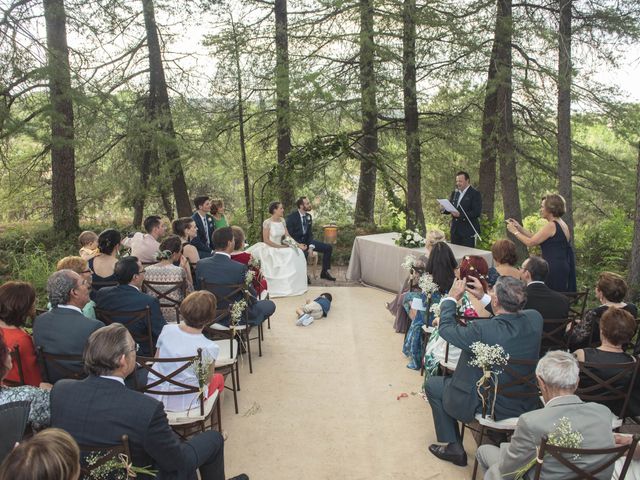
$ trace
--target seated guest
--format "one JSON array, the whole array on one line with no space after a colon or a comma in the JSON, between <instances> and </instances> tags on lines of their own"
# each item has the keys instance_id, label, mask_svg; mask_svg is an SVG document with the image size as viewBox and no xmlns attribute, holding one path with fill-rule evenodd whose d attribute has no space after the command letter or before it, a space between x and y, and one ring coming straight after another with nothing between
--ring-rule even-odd
<instances>
[{"instance_id":1,"label":"seated guest","mask_svg":"<svg viewBox=\"0 0 640 480\"><path fill-rule=\"evenodd\" d=\"M626 311L618 308L610 308L603 313L599 323L601 345L595 349L589 347L575 351L574 354L579 362L613 364L635 362L634 357L624 352L624 347L629 344L636 330L636 322L634 317ZM603 380L607 380L619 373L617 370L599 369L593 369L593 373ZM623 401L606 402L601 402L617 415L620 415L623 405ZM579 385L580 389L595 385L594 379L582 374ZM616 388L627 386L632 378L621 378L611 385Z\"/></svg>"},{"instance_id":2,"label":"seated guest","mask_svg":"<svg viewBox=\"0 0 640 480\"><path fill-rule=\"evenodd\" d=\"M85 367L89 376L82 380L62 380L55 385L51 393L52 426L68 431L80 445L118 445L123 434L128 435L132 463L137 466L149 466L158 471L158 478L195 478L197 468L203 480L224 480L224 442L219 432L209 431L195 435L190 440L183 442L169 426L163 404L155 399L125 387L124 379L135 370L136 362L136 345L129 332L121 324L113 324L94 332L89 338L84 354Z\"/></svg>"},{"instance_id":3,"label":"seated guest","mask_svg":"<svg viewBox=\"0 0 640 480\"><path fill-rule=\"evenodd\" d=\"M430 309L430 305L439 303L441 298L450 288L455 278L455 272L457 264L451 248L446 243L442 242L435 245L428 259L424 272L431 275L438 288L435 292L429 292L428 295L421 291L417 292L408 292L404 301L404 307L412 318L403 347L403 353L411 359L406 368L420 370L422 357L422 325L430 326L435 315ZM416 310L411 308L414 304L413 299L420 299L424 310Z\"/></svg>"},{"instance_id":4,"label":"seated guest","mask_svg":"<svg viewBox=\"0 0 640 480\"><path fill-rule=\"evenodd\" d=\"M193 239L197 237L197 228L194 220L190 217L183 217L173 221L172 228L174 234L180 237L182 245L182 254L193 268L200 258L197 248L191 243Z\"/></svg>"},{"instance_id":5,"label":"seated guest","mask_svg":"<svg viewBox=\"0 0 640 480\"><path fill-rule=\"evenodd\" d=\"M252 255L244 250L245 248L245 236L244 232L240 227L232 226L234 241L234 250L231 254L231 259L237 262L247 265L249 269L254 272L254 276L252 284L258 298L263 298L266 294L268 289L267 285L267 281L262 274L260 267L248 265L252 259Z\"/></svg>"},{"instance_id":6,"label":"seated guest","mask_svg":"<svg viewBox=\"0 0 640 480\"><path fill-rule=\"evenodd\" d=\"M560 420L565 418L570 422L571 430L580 433L583 438L580 448L589 449L599 449L614 447L614 439L611 428L613 417L608 408L596 403L584 403L574 393L578 383L578 364L571 354L561 351L550 351L538 363L536 370L537 381L545 404L544 408L525 413L520 416L515 430L509 443L502 443L499 448L492 445L483 445L478 448L477 455L480 466L486 471L485 480L512 479L517 471L525 467L530 461L534 460L542 437L555 431ZM542 464L541 479L563 479L573 477L572 472L552 456L545 456ZM592 455L581 455L570 458L570 462L583 469L594 468L605 460L602 456ZM610 479L613 469L613 465L597 475L598 479ZM533 478L533 466L523 478Z\"/></svg>"},{"instance_id":7,"label":"seated guest","mask_svg":"<svg viewBox=\"0 0 640 480\"><path fill-rule=\"evenodd\" d=\"M181 242L178 236L173 235L166 238L160 246L160 251L157 252L156 257L159 263L145 267L145 281L150 282L185 282L185 288L186 292L193 291L193 287L190 269L183 257L181 253ZM185 292L180 289L175 289L173 285L156 285L146 289L146 293L154 297L158 296L157 291L164 293L171 289L174 289L167 295L172 299L178 302L183 300ZM163 318L168 322L174 323L177 321L175 308L171 307L161 307ZM177 267L175 263L181 264Z\"/></svg>"},{"instance_id":8,"label":"seated guest","mask_svg":"<svg viewBox=\"0 0 640 480\"><path fill-rule=\"evenodd\" d=\"M103 287L100 283L116 281L114 273L114 269L117 262L117 256L119 252L121 238L121 234L117 230L111 229L107 229L100 233L98 240L98 246L100 255L90 259L88 262L89 269L93 272L92 279L92 287L95 292Z\"/></svg>"},{"instance_id":9,"label":"seated guest","mask_svg":"<svg viewBox=\"0 0 640 480\"><path fill-rule=\"evenodd\" d=\"M136 257L144 264L149 264L156 261L156 254L160 247L159 239L166 233L166 227L160 216L152 215L144 219L143 226L147 233L136 232L128 236L122 240L122 246L130 249L131 255Z\"/></svg>"},{"instance_id":10,"label":"seated guest","mask_svg":"<svg viewBox=\"0 0 640 480\"><path fill-rule=\"evenodd\" d=\"M59 260L56 266L56 270L59 271L65 269L71 270L77 273L88 282L89 288L91 288L93 277L92 272L88 266L88 261L76 256L68 256ZM95 307L95 302L90 299L82 309L82 312L85 317L94 319L96 318L94 309ZM51 309L51 303L46 307Z\"/></svg>"},{"instance_id":11,"label":"seated guest","mask_svg":"<svg viewBox=\"0 0 640 480\"><path fill-rule=\"evenodd\" d=\"M50 412L49 391L52 385L43 383L40 388L35 387L28 385L13 387L7 387L2 384L8 373L12 368L12 361L9 349L5 341L4 337L0 332L0 405L21 401L27 401L31 402L28 420L30 426L35 430L39 430L50 425Z\"/></svg>"},{"instance_id":12,"label":"seated guest","mask_svg":"<svg viewBox=\"0 0 640 480\"><path fill-rule=\"evenodd\" d=\"M214 221L214 229L230 226L227 219L224 214L225 212L225 207L223 199L214 199L211 201L212 205L212 214Z\"/></svg>"},{"instance_id":13,"label":"seated guest","mask_svg":"<svg viewBox=\"0 0 640 480\"><path fill-rule=\"evenodd\" d=\"M625 480L640 480L640 448L636 447L633 452L630 464L625 476ZM628 445L632 442L633 438L632 434L623 434L615 433L614 436L616 447ZM627 458L625 455L616 461L613 474L610 480L619 480L621 471Z\"/></svg>"},{"instance_id":14,"label":"seated guest","mask_svg":"<svg viewBox=\"0 0 640 480\"><path fill-rule=\"evenodd\" d=\"M89 300L90 288L88 279L71 270L64 269L56 272L50 276L47 282L47 291L52 309L38 316L35 320L33 326L33 340L36 347L41 347L46 353L81 356L87 339L92 332L104 326L103 322L83 316L82 309ZM53 365L48 365L49 382L54 383L64 376L64 372L58 369ZM79 372L83 369L82 362L66 362L61 362L65 368Z\"/></svg>"},{"instance_id":15,"label":"seated guest","mask_svg":"<svg viewBox=\"0 0 640 480\"><path fill-rule=\"evenodd\" d=\"M61 429L49 428L22 442L14 448L4 461L0 467L0 480L79 480L81 471L79 447L69 433Z\"/></svg>"},{"instance_id":16,"label":"seated guest","mask_svg":"<svg viewBox=\"0 0 640 480\"><path fill-rule=\"evenodd\" d=\"M516 266L517 260L516 248L514 243L508 239L500 239L493 243L491 250L495 266L490 268L488 274L488 283L491 288L499 276L509 276L517 278L520 278L520 272Z\"/></svg>"},{"instance_id":17,"label":"seated guest","mask_svg":"<svg viewBox=\"0 0 640 480\"><path fill-rule=\"evenodd\" d=\"M101 310L121 312L130 312L143 310L148 306L150 310L150 316L152 339L153 345L156 345L157 339L166 323L162 315L158 299L146 294L141 291L145 271L140 261L136 257L128 256L118 261L115 267L115 277L119 285L102 289L98 292L96 300L96 308ZM140 320L134 324L130 324L126 327L135 335L147 335L146 322ZM148 344L144 341L139 347L139 354L145 356L152 356L153 352L149 350ZM126 320L123 316L122 320Z\"/></svg>"},{"instance_id":18,"label":"seated guest","mask_svg":"<svg viewBox=\"0 0 640 480\"><path fill-rule=\"evenodd\" d=\"M502 276L497 280L491 300L495 316L486 320L471 322L463 327L456 322L456 306L465 291L466 280L455 280L447 298L441 300L439 331L441 337L462 350L457 367L452 376L443 377L433 376L428 379L426 385L426 395L431 406L438 441L446 445L433 444L429 448L430 452L439 458L461 466L467 465L467 458L461 441L457 421L470 423L481 410L481 402L476 389L476 382L482 377L482 369L468 365L472 357L471 345L475 342L502 346L506 354L515 359L538 359L543 319L537 311L522 309L526 302L525 284L520 280L509 276ZM537 399L525 398L509 398L498 396L495 401L494 420L516 417L536 408ZM506 372L499 374L499 383L503 385L513 380ZM527 387L519 386L510 390L515 393ZM530 373L526 368L519 368L522 375Z\"/></svg>"},{"instance_id":19,"label":"seated guest","mask_svg":"<svg viewBox=\"0 0 640 480\"><path fill-rule=\"evenodd\" d=\"M210 397L217 389L221 394L224 389L224 377L220 374L214 374L215 361L219 353L219 347L215 342L208 339L202 334L203 328L211 323L211 319L215 317L217 304L215 296L206 290L192 293L185 298L180 307L180 312L185 322L175 325L166 325L163 329L158 340L156 357L164 359L196 356L198 349L202 349L202 356L203 364L210 362L211 378L208 382L208 389L205 393L205 398ZM165 411L183 411L200 407L197 394L185 394L183 395L150 395L164 403ZM172 377L177 382L198 387L199 380L191 367ZM153 368L164 376L168 375L184 364L178 363L163 363L155 363ZM184 389L165 382L153 390L174 391L179 391ZM147 384L154 383L160 379L150 371Z\"/></svg>"},{"instance_id":20,"label":"seated guest","mask_svg":"<svg viewBox=\"0 0 640 480\"><path fill-rule=\"evenodd\" d=\"M214 231L213 238L216 253L211 257L200 260L196 267L196 277L197 288L201 289L202 281L212 285L234 285L244 284L248 267L231 259L231 254L234 249L234 239L231 227L224 227ZM248 307L249 324L258 325L275 312L276 305L270 300L253 300ZM232 290L225 288L216 288L213 292L217 297L219 310L228 306L220 302L220 297L230 294ZM231 301L236 301L242 299L242 295L239 291ZM229 326L229 318L219 321L221 325ZM247 287L254 298L255 291L251 286Z\"/></svg>"},{"instance_id":21,"label":"seated guest","mask_svg":"<svg viewBox=\"0 0 640 480\"><path fill-rule=\"evenodd\" d=\"M210 213L212 206L210 197L206 196L199 196L194 199L194 203L196 210L192 216L197 228L197 234L190 242L197 248L200 259L210 257L214 248L213 243L214 219Z\"/></svg>"},{"instance_id":22,"label":"seated guest","mask_svg":"<svg viewBox=\"0 0 640 480\"><path fill-rule=\"evenodd\" d=\"M599 324L600 318L605 311L611 307L623 309L630 313L635 318L638 314L638 309L634 304L623 302L628 290L625 280L622 276L611 272L602 272L599 276L595 289L596 296L601 305L586 312L582 321L576 318L576 323L583 325L577 325L569 336L569 343L572 348L583 348L593 345L597 345L601 342ZM636 354L640 352L637 345L637 350Z\"/></svg>"},{"instance_id":23,"label":"seated guest","mask_svg":"<svg viewBox=\"0 0 640 480\"><path fill-rule=\"evenodd\" d=\"M6 343L11 351L18 345L25 385L39 386L42 381L40 372L37 362L35 350L32 338L24 329L27 318L35 316L36 298L35 289L27 282L9 281L0 286L0 330L3 334ZM16 363L6 377L6 379L13 382L21 381Z\"/></svg>"},{"instance_id":24,"label":"seated guest","mask_svg":"<svg viewBox=\"0 0 640 480\"><path fill-rule=\"evenodd\" d=\"M87 261L92 258L99 254L98 243L98 236L95 232L91 231L84 231L78 236L78 241L81 247L79 251L79 256L83 259Z\"/></svg>"}]
</instances>

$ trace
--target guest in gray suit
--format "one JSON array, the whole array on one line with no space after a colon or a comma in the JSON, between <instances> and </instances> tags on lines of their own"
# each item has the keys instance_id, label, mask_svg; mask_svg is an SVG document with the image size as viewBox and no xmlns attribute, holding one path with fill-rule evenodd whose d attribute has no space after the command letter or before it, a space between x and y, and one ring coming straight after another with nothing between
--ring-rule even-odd
<instances>
[{"instance_id":1,"label":"guest in gray suit","mask_svg":"<svg viewBox=\"0 0 640 480\"><path fill-rule=\"evenodd\" d=\"M539 387L545 402L545 408L526 413L520 416L514 433L509 443L502 443L499 448L492 445L481 445L476 453L479 463L486 472L484 480L513 479L516 472L532 460L536 454L536 448L540 445L542 436L547 435L555 430L560 419L564 417L568 419L571 425L571 430L582 434L583 440L580 448L591 449L611 448L615 446L612 431L613 413L606 407L596 403L584 403L574 394L579 378L579 370L577 361L569 352L557 351L550 351L539 362L536 369L536 374ZM569 477L571 472L553 457L545 456L540 477L549 480L559 480ZM570 461L582 469L594 468L603 462L603 457L594 455L582 455ZM596 475L598 479L611 479L613 465ZM533 478L533 468L526 473L525 478Z\"/></svg>"},{"instance_id":2,"label":"guest in gray suit","mask_svg":"<svg viewBox=\"0 0 640 480\"><path fill-rule=\"evenodd\" d=\"M36 317L33 326L33 338L36 348L41 347L46 353L73 355L81 356L87 340L92 332L104 326L101 321L88 318L82 314L82 310L89 301L90 287L89 281L72 270L64 269L51 274L47 282L47 291L52 309ZM54 383L65 375L51 364L47 364L48 377L47 382ZM83 368L82 361L76 362L60 362L64 367L73 371L82 372Z\"/></svg>"},{"instance_id":3,"label":"guest in gray suit","mask_svg":"<svg viewBox=\"0 0 640 480\"><path fill-rule=\"evenodd\" d=\"M234 241L232 227L223 227L213 231L213 240L215 251L214 256L199 260L196 266L196 290L202 290L202 281L206 282L212 292L217 297L219 310L227 307L230 302L224 302L221 297L228 295L233 291L229 288L220 285L244 284L246 274L248 269L247 265L232 260L230 255L234 250ZM255 300L256 294L252 286L248 287L252 297L248 308L248 320L250 324L257 325L261 323L275 312L275 303L269 300ZM229 317L217 322L229 327ZM239 291L231 300L236 301L241 299L242 295Z\"/></svg>"},{"instance_id":4,"label":"guest in gray suit","mask_svg":"<svg viewBox=\"0 0 640 480\"><path fill-rule=\"evenodd\" d=\"M472 358L471 345L475 342L502 346L507 354L514 359L538 359L543 321L541 315L533 310L522 310L527 300L524 282L513 277L503 276L497 280L491 302L496 315L489 319L480 319L463 326L456 323L456 307L466 288L465 280L455 281L447 297L441 301L439 334L442 338L462 350L457 368L451 377L434 376L429 378L426 385L426 392L432 411L438 441L446 445L431 444L429 451L439 458L464 467L468 461L461 442L457 422L470 422L481 409L481 401L476 390L476 383L482 376L481 369L468 365ZM536 408L536 399L526 398L509 398L498 396L495 403L495 419L500 420L521 415ZM515 366L521 376L533 373L533 367ZM499 383L504 384L513 380L506 372L499 375ZM514 393L520 390L527 390L526 386L522 385L509 390Z\"/></svg>"}]
</instances>

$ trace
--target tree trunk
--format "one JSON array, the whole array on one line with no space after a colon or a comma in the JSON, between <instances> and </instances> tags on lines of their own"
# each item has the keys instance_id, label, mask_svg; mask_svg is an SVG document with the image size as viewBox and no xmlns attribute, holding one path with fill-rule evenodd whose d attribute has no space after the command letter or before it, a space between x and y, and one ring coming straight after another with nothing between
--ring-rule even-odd
<instances>
[{"instance_id":1,"label":"tree trunk","mask_svg":"<svg viewBox=\"0 0 640 480\"><path fill-rule=\"evenodd\" d=\"M358 188L355 209L355 225L360 226L374 223L374 215L376 180L376 157L378 153L377 120L376 87L374 65L375 46L374 41L373 0L359 0L360 14L360 59L359 63L360 71L362 130L362 138L360 142L361 162Z\"/></svg>"},{"instance_id":2,"label":"tree trunk","mask_svg":"<svg viewBox=\"0 0 640 480\"><path fill-rule=\"evenodd\" d=\"M59 232L70 234L79 230L78 212L75 183L74 119L66 25L66 17L64 0L43 0L47 37L49 88L51 107L51 120L52 206L54 228Z\"/></svg>"},{"instance_id":3,"label":"tree trunk","mask_svg":"<svg viewBox=\"0 0 640 480\"><path fill-rule=\"evenodd\" d=\"M403 89L407 162L407 183L406 216L407 228L412 229L419 228L424 234L425 230L425 221L422 207L421 188L421 158L419 132L419 122L416 83L416 71L415 54L416 32L415 18L416 14L416 0L404 0L403 9Z\"/></svg>"},{"instance_id":4,"label":"tree trunk","mask_svg":"<svg viewBox=\"0 0 640 480\"><path fill-rule=\"evenodd\" d=\"M274 8L275 18L276 76L276 112L277 134L277 161L279 166L284 167L279 170L279 184L280 200L284 205L286 209L292 208L294 201L294 194L290 167L286 166L287 157L291 150L291 126L289 92L290 87L289 74L288 35L287 0L275 0Z\"/></svg>"},{"instance_id":5,"label":"tree trunk","mask_svg":"<svg viewBox=\"0 0 640 480\"><path fill-rule=\"evenodd\" d=\"M497 90L496 67L498 44L498 40L496 35L493 43L489 65L487 82L485 94L482 123L481 150L481 158L479 172L478 188L482 196L482 213L492 220L494 216L495 208L496 175L497 157L497 137L496 132L497 118Z\"/></svg>"},{"instance_id":6,"label":"tree trunk","mask_svg":"<svg viewBox=\"0 0 640 480\"><path fill-rule=\"evenodd\" d=\"M566 202L566 212L564 219L572 233L571 238L573 244L573 229L572 186L572 162L571 139L571 98L572 76L571 42L572 30L572 0L559 0L559 13L558 80L557 120L558 166L558 182L559 192L564 198Z\"/></svg>"},{"instance_id":7,"label":"tree trunk","mask_svg":"<svg viewBox=\"0 0 640 480\"><path fill-rule=\"evenodd\" d=\"M139 166L140 179L139 180L139 189L136 193L133 203L134 212L133 221L133 226L139 229L141 228L144 216L144 207L148 189L150 168L152 153L148 145L150 144L146 144L142 155L142 159Z\"/></svg>"},{"instance_id":8,"label":"tree trunk","mask_svg":"<svg viewBox=\"0 0 640 480\"><path fill-rule=\"evenodd\" d=\"M498 141L498 156L500 168L500 177L505 218L512 218L520 222L522 218L519 193L514 143L514 134L512 104L512 53L511 49L513 25L511 0L498 0L496 27L496 34L497 52L496 59L497 103L496 130ZM516 245L518 258L523 259L528 255L527 248L509 233Z\"/></svg>"},{"instance_id":9,"label":"tree trunk","mask_svg":"<svg viewBox=\"0 0 640 480\"><path fill-rule=\"evenodd\" d=\"M640 142L638 145L638 159L636 177L636 199L635 212L634 231L631 252L631 258L629 268L628 277L629 293L628 297L630 301L637 304L640 299Z\"/></svg>"},{"instance_id":10,"label":"tree trunk","mask_svg":"<svg viewBox=\"0 0 640 480\"><path fill-rule=\"evenodd\" d=\"M165 154L168 161L168 170L171 178L178 217L190 216L192 211L185 179L176 142L176 136L173 124L168 94L155 18L153 0L142 0L149 56L150 74L150 95L154 100L155 110L154 114L159 128L166 136Z\"/></svg>"}]
</instances>

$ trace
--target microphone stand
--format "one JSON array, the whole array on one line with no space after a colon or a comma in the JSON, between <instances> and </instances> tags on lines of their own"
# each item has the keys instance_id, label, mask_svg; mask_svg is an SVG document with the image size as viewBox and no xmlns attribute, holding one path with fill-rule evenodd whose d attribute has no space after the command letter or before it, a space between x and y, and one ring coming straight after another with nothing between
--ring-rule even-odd
<instances>
[{"instance_id":1,"label":"microphone stand","mask_svg":"<svg viewBox=\"0 0 640 480\"><path fill-rule=\"evenodd\" d=\"M474 238L476 238L480 241L482 241L482 239L467 215L466 212L461 205L458 205L458 207L463 213L465 217L469 223L471 225L474 232Z\"/></svg>"}]
</instances>

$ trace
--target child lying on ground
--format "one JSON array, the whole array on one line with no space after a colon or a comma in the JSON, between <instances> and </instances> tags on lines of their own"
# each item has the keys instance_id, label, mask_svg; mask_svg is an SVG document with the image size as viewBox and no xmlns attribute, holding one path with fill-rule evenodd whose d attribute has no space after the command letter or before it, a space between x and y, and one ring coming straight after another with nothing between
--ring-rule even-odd
<instances>
[{"instance_id":1,"label":"child lying on ground","mask_svg":"<svg viewBox=\"0 0 640 480\"><path fill-rule=\"evenodd\" d=\"M326 317L331 305L332 299L332 295L329 293L322 293L321 295L313 300L307 299L305 305L296 309L296 313L299 317L296 323L299 326L307 326L315 320Z\"/></svg>"}]
</instances>

